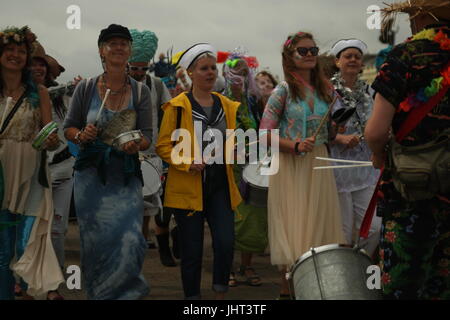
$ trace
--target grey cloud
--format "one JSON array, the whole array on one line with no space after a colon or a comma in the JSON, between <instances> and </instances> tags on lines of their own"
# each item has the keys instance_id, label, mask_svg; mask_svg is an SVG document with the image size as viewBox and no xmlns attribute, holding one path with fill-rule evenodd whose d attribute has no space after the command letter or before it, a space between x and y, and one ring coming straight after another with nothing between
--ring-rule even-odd
<instances>
[{"instance_id":1,"label":"grey cloud","mask_svg":"<svg viewBox=\"0 0 450 320\"><path fill-rule=\"evenodd\" d=\"M3 9L0 13L0 29L10 25L29 25L36 34L48 53L56 58L67 69L58 80L64 82L79 74L86 76L93 76L101 72L101 68L96 45L98 35L101 29L112 23L118 23L137 29L149 29L155 32L159 39L158 52L165 51L173 45L175 52L182 50L197 42L210 42L219 50L231 50L238 46L245 46L251 55L257 56L262 68L268 67L273 72L282 77L280 52L282 44L289 34L301 30L310 31L314 34L322 52L329 50L332 44L341 38L356 37L367 42L370 53L375 53L384 47L378 40L379 31L375 30L368 30L366 26L367 13L366 8L373 4L383 7L383 0L319 0L313 1L291 0L230 0L226 1L212 0L168 0L164 1L144 0L99 0L95 1L79 0L47 0L33 1L17 0L8 4L7 10ZM67 30L66 25L67 14L66 8L73 4L81 7L81 30ZM403 41L410 32L405 17L401 17L399 21L401 29L396 41Z\"/></svg>"}]
</instances>

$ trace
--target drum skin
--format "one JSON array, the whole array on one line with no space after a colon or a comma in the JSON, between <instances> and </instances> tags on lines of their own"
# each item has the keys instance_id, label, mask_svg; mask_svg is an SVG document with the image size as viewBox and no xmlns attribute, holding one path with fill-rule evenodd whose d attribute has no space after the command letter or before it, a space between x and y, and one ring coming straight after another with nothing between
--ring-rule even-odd
<instances>
[{"instance_id":1,"label":"drum skin","mask_svg":"<svg viewBox=\"0 0 450 320\"><path fill-rule=\"evenodd\" d=\"M57 131L58 129L58 125L56 122L52 121L47 124L47 125L43 127L35 138L32 143L33 148L34 148L39 151L43 149L45 141L52 133Z\"/></svg>"},{"instance_id":2,"label":"drum skin","mask_svg":"<svg viewBox=\"0 0 450 320\"><path fill-rule=\"evenodd\" d=\"M288 278L291 290L291 295L297 300L378 300L382 299L381 290L371 289L367 288L367 280L370 275L366 273L368 268L372 263L370 258L363 250L356 248L352 248L336 244L332 244L312 249L308 252L300 257L291 269Z\"/></svg>"},{"instance_id":3,"label":"drum skin","mask_svg":"<svg viewBox=\"0 0 450 320\"><path fill-rule=\"evenodd\" d=\"M148 197L156 193L160 190L162 186L161 181L161 173L157 169L156 163L152 163L152 159L146 159L141 162L141 168L144 182L143 191L144 201Z\"/></svg>"},{"instance_id":4,"label":"drum skin","mask_svg":"<svg viewBox=\"0 0 450 320\"><path fill-rule=\"evenodd\" d=\"M141 142L143 136L140 130L132 130L134 131L129 131L121 134L116 137L113 142L113 146L121 150L124 144L131 141L135 141L136 143L140 143L140 140Z\"/></svg>"}]
</instances>

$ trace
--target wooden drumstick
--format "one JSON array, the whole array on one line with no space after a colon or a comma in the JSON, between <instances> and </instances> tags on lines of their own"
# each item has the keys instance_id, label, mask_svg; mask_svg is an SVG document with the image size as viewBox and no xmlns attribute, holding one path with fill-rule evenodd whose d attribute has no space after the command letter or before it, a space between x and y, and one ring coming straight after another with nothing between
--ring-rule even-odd
<instances>
[{"instance_id":1,"label":"wooden drumstick","mask_svg":"<svg viewBox=\"0 0 450 320\"><path fill-rule=\"evenodd\" d=\"M3 124L5 120L8 108L12 101L12 97L7 97L6 103L2 118L0 126L0 130L3 126Z\"/></svg>"},{"instance_id":2,"label":"wooden drumstick","mask_svg":"<svg viewBox=\"0 0 450 320\"><path fill-rule=\"evenodd\" d=\"M313 136L315 138L316 138L323 126L326 122L326 121L330 114L333 106L335 103L338 97L336 94L333 100L329 106L329 107L327 112L321 120L321 121L318 128L316 130Z\"/></svg>"},{"instance_id":3,"label":"wooden drumstick","mask_svg":"<svg viewBox=\"0 0 450 320\"><path fill-rule=\"evenodd\" d=\"M97 126L97 124L100 118L102 112L104 108L105 103L109 95L110 91L110 89L107 89L103 100L99 111L96 117L96 121L95 121L94 125Z\"/></svg>"}]
</instances>

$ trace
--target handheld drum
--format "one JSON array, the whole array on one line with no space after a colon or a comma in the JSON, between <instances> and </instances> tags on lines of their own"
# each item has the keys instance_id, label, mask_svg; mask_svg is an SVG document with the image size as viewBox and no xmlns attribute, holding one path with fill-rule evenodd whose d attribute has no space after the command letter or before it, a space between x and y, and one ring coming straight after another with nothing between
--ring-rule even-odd
<instances>
[{"instance_id":1,"label":"handheld drum","mask_svg":"<svg viewBox=\"0 0 450 320\"><path fill-rule=\"evenodd\" d=\"M121 134L116 137L113 141L113 146L117 148L118 149L123 151L123 145L131 141L135 141L136 143L140 143L141 139L142 141L143 136L142 132L139 130L133 130Z\"/></svg>"},{"instance_id":2,"label":"handheld drum","mask_svg":"<svg viewBox=\"0 0 450 320\"><path fill-rule=\"evenodd\" d=\"M58 125L55 121L51 121L41 129L37 136L35 138L32 143L32 147L40 151L43 149L45 141L50 135L58 130Z\"/></svg>"}]
</instances>

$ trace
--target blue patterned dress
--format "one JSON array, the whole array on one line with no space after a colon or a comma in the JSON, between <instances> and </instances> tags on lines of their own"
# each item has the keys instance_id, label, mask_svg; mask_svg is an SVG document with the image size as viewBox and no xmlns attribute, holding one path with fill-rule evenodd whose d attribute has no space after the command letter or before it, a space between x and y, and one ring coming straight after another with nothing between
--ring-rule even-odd
<instances>
[{"instance_id":1,"label":"blue patterned dress","mask_svg":"<svg viewBox=\"0 0 450 320\"><path fill-rule=\"evenodd\" d=\"M142 233L143 201L141 180L135 175L127 180L124 171L124 156L110 148L109 158L106 162L105 180L104 184L95 167L89 167L75 171L74 180L75 204L80 229L82 273L84 277L88 299L101 300L125 299L129 300L142 298L149 293L149 287L141 272L146 249L146 243ZM93 123L102 102L96 89L90 107L87 119L87 123ZM97 126L102 129L111 119L115 113L105 108ZM134 109L131 101L127 109Z\"/></svg>"}]
</instances>

